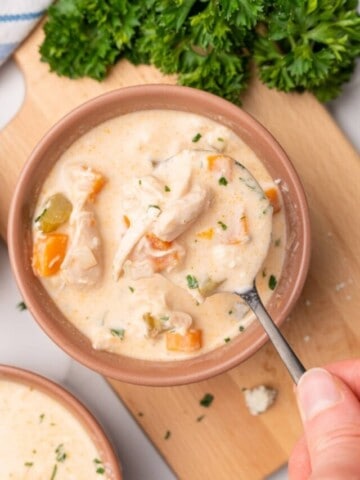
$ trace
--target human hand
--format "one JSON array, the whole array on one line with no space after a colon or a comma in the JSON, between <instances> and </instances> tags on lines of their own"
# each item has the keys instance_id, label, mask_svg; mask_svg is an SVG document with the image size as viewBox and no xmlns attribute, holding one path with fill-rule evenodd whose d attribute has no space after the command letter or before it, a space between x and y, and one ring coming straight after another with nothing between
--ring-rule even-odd
<instances>
[{"instance_id":1,"label":"human hand","mask_svg":"<svg viewBox=\"0 0 360 480\"><path fill-rule=\"evenodd\" d=\"M328 366L324 369L317 368L311 369L304 374L296 388L297 399L304 427L304 435L295 446L289 460L289 474L290 480L360 480L360 359L339 362Z\"/></svg>"}]
</instances>

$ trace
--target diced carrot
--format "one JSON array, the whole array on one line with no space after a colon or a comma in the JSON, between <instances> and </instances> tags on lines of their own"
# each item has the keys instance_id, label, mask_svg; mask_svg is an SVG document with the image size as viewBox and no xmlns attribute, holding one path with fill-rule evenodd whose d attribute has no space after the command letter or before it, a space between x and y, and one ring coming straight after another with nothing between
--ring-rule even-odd
<instances>
[{"instance_id":1,"label":"diced carrot","mask_svg":"<svg viewBox=\"0 0 360 480\"><path fill-rule=\"evenodd\" d=\"M196 329L189 329L183 336L179 333L170 331L166 332L166 348L171 351L190 352L198 350L202 347L202 330Z\"/></svg>"},{"instance_id":2,"label":"diced carrot","mask_svg":"<svg viewBox=\"0 0 360 480\"><path fill-rule=\"evenodd\" d=\"M41 277L51 276L57 273L64 259L68 241L68 235L59 233L50 233L43 237L39 238L34 245L33 250L32 266L35 274Z\"/></svg>"},{"instance_id":3,"label":"diced carrot","mask_svg":"<svg viewBox=\"0 0 360 480\"><path fill-rule=\"evenodd\" d=\"M207 157L208 165L208 169L210 170L214 170L215 166L215 161L216 163L217 159L222 157L222 155L210 155Z\"/></svg>"},{"instance_id":4,"label":"diced carrot","mask_svg":"<svg viewBox=\"0 0 360 480\"><path fill-rule=\"evenodd\" d=\"M155 272L159 272L167 268L172 268L176 266L179 262L179 255L177 252L173 252L159 257L152 257L151 259L154 269Z\"/></svg>"},{"instance_id":5,"label":"diced carrot","mask_svg":"<svg viewBox=\"0 0 360 480\"><path fill-rule=\"evenodd\" d=\"M273 213L278 213L281 209L281 205L278 190L276 187L270 187L264 191L265 194L273 208Z\"/></svg>"},{"instance_id":6,"label":"diced carrot","mask_svg":"<svg viewBox=\"0 0 360 480\"><path fill-rule=\"evenodd\" d=\"M94 201L96 196L102 189L106 182L106 180L104 176L100 173L93 169L89 167L84 166L83 168L91 171L92 173L95 177L92 185L92 189L89 195L89 199L90 201Z\"/></svg>"},{"instance_id":7,"label":"diced carrot","mask_svg":"<svg viewBox=\"0 0 360 480\"><path fill-rule=\"evenodd\" d=\"M214 229L212 228L208 228L210 229L197 233L196 235L198 238L211 240L212 239L214 234Z\"/></svg>"},{"instance_id":8,"label":"diced carrot","mask_svg":"<svg viewBox=\"0 0 360 480\"><path fill-rule=\"evenodd\" d=\"M131 224L130 220L127 215L123 215L123 220L126 227L129 228Z\"/></svg>"},{"instance_id":9,"label":"diced carrot","mask_svg":"<svg viewBox=\"0 0 360 480\"><path fill-rule=\"evenodd\" d=\"M146 236L147 239L150 244L151 248L162 251L167 250L172 246L172 242L162 240L152 233L147 233Z\"/></svg>"},{"instance_id":10,"label":"diced carrot","mask_svg":"<svg viewBox=\"0 0 360 480\"><path fill-rule=\"evenodd\" d=\"M233 166L234 162L232 158L222 155L210 155L207 157L208 165L208 169L215 172L220 175L225 177L228 181L232 179Z\"/></svg>"},{"instance_id":11,"label":"diced carrot","mask_svg":"<svg viewBox=\"0 0 360 480\"><path fill-rule=\"evenodd\" d=\"M240 231L238 231L231 237L229 239L228 243L231 244L235 244L244 243L248 241L249 239L249 223L246 214L243 214L240 218Z\"/></svg>"}]
</instances>

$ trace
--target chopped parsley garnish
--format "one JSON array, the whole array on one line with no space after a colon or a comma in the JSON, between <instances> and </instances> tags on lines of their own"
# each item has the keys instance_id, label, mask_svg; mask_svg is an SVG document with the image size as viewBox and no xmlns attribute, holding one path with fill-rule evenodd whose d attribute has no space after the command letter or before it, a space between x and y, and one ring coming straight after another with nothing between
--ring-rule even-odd
<instances>
[{"instance_id":1,"label":"chopped parsley garnish","mask_svg":"<svg viewBox=\"0 0 360 480\"><path fill-rule=\"evenodd\" d=\"M53 468L52 473L50 479L50 480L54 480L57 472L57 464L55 464Z\"/></svg>"},{"instance_id":2,"label":"chopped parsley garnish","mask_svg":"<svg viewBox=\"0 0 360 480\"><path fill-rule=\"evenodd\" d=\"M227 228L228 228L226 224L221 221L216 222L219 224L222 229L223 230L227 230Z\"/></svg>"},{"instance_id":3,"label":"chopped parsley garnish","mask_svg":"<svg viewBox=\"0 0 360 480\"><path fill-rule=\"evenodd\" d=\"M228 181L223 175L218 181L219 185L226 186L227 186L228 182Z\"/></svg>"},{"instance_id":4,"label":"chopped parsley garnish","mask_svg":"<svg viewBox=\"0 0 360 480\"><path fill-rule=\"evenodd\" d=\"M195 143L199 141L201 139L202 135L199 133L198 133L192 138L192 142Z\"/></svg>"},{"instance_id":5,"label":"chopped parsley garnish","mask_svg":"<svg viewBox=\"0 0 360 480\"><path fill-rule=\"evenodd\" d=\"M262 277L265 278L267 274L266 269L263 269L262 272Z\"/></svg>"},{"instance_id":6,"label":"chopped parsley garnish","mask_svg":"<svg viewBox=\"0 0 360 480\"><path fill-rule=\"evenodd\" d=\"M199 285L198 281L195 276L191 275L187 275L186 277L187 283L189 289L196 289L200 286Z\"/></svg>"},{"instance_id":7,"label":"chopped parsley garnish","mask_svg":"<svg viewBox=\"0 0 360 480\"><path fill-rule=\"evenodd\" d=\"M200 401L200 405L207 408L211 405L214 399L214 396L212 394L208 393L206 393Z\"/></svg>"},{"instance_id":8,"label":"chopped parsley garnish","mask_svg":"<svg viewBox=\"0 0 360 480\"><path fill-rule=\"evenodd\" d=\"M239 331L242 332L246 329L241 325L239 327Z\"/></svg>"},{"instance_id":9,"label":"chopped parsley garnish","mask_svg":"<svg viewBox=\"0 0 360 480\"><path fill-rule=\"evenodd\" d=\"M274 275L270 275L268 283L269 288L272 290L274 290L277 284L277 280L275 276Z\"/></svg>"},{"instance_id":10,"label":"chopped parsley garnish","mask_svg":"<svg viewBox=\"0 0 360 480\"><path fill-rule=\"evenodd\" d=\"M141 187L142 183L142 180L140 179L139 178L138 183Z\"/></svg>"},{"instance_id":11,"label":"chopped parsley garnish","mask_svg":"<svg viewBox=\"0 0 360 480\"><path fill-rule=\"evenodd\" d=\"M281 239L279 238L277 239L276 239L274 243L275 247L279 247L281 243Z\"/></svg>"},{"instance_id":12,"label":"chopped parsley garnish","mask_svg":"<svg viewBox=\"0 0 360 480\"><path fill-rule=\"evenodd\" d=\"M132 286L128 286L128 287L132 294L133 293L134 293L135 290L134 289Z\"/></svg>"},{"instance_id":13,"label":"chopped parsley garnish","mask_svg":"<svg viewBox=\"0 0 360 480\"><path fill-rule=\"evenodd\" d=\"M125 333L125 329L121 328L119 329L110 329L111 334L112 336L120 338L122 340L124 339Z\"/></svg>"},{"instance_id":14,"label":"chopped parsley garnish","mask_svg":"<svg viewBox=\"0 0 360 480\"><path fill-rule=\"evenodd\" d=\"M205 415L202 415L198 416L196 420L198 421L196 422L200 422L204 419Z\"/></svg>"},{"instance_id":15,"label":"chopped parsley garnish","mask_svg":"<svg viewBox=\"0 0 360 480\"><path fill-rule=\"evenodd\" d=\"M67 457L67 455L65 451L64 450L64 446L63 444L59 444L57 448L55 450L56 456L56 460L59 462L64 462Z\"/></svg>"},{"instance_id":16,"label":"chopped parsley garnish","mask_svg":"<svg viewBox=\"0 0 360 480\"><path fill-rule=\"evenodd\" d=\"M101 475L105 473L105 468L101 465L103 465L103 462L97 458L94 458L93 461L96 466L97 466L96 471L97 474L101 474Z\"/></svg>"},{"instance_id":17,"label":"chopped parsley garnish","mask_svg":"<svg viewBox=\"0 0 360 480\"><path fill-rule=\"evenodd\" d=\"M169 186L167 185L164 186L164 191L166 192L170 192L171 190Z\"/></svg>"},{"instance_id":18,"label":"chopped parsley garnish","mask_svg":"<svg viewBox=\"0 0 360 480\"><path fill-rule=\"evenodd\" d=\"M218 137L217 140L221 142L224 142L224 139L222 137Z\"/></svg>"},{"instance_id":19,"label":"chopped parsley garnish","mask_svg":"<svg viewBox=\"0 0 360 480\"><path fill-rule=\"evenodd\" d=\"M168 430L167 430L164 436L165 441L166 440L170 438L171 434L172 433Z\"/></svg>"},{"instance_id":20,"label":"chopped parsley garnish","mask_svg":"<svg viewBox=\"0 0 360 480\"><path fill-rule=\"evenodd\" d=\"M150 208L154 208L160 210L161 210L159 206L158 205L154 205L150 204L149 206L148 204L148 210Z\"/></svg>"},{"instance_id":21,"label":"chopped parsley garnish","mask_svg":"<svg viewBox=\"0 0 360 480\"><path fill-rule=\"evenodd\" d=\"M232 315L233 313L232 309L231 311L230 309L228 312L229 315Z\"/></svg>"},{"instance_id":22,"label":"chopped parsley garnish","mask_svg":"<svg viewBox=\"0 0 360 480\"><path fill-rule=\"evenodd\" d=\"M44 413L43 413L39 415L39 423L42 423L44 419L45 415Z\"/></svg>"},{"instance_id":23,"label":"chopped parsley garnish","mask_svg":"<svg viewBox=\"0 0 360 480\"><path fill-rule=\"evenodd\" d=\"M231 342L229 341L231 340L230 337L226 337L224 340L225 343Z\"/></svg>"},{"instance_id":24,"label":"chopped parsley garnish","mask_svg":"<svg viewBox=\"0 0 360 480\"><path fill-rule=\"evenodd\" d=\"M26 462L25 461L24 466L29 467L33 466L34 463L32 462Z\"/></svg>"},{"instance_id":25,"label":"chopped parsley garnish","mask_svg":"<svg viewBox=\"0 0 360 480\"><path fill-rule=\"evenodd\" d=\"M161 322L167 322L169 320L169 316L163 316L159 318Z\"/></svg>"},{"instance_id":26,"label":"chopped parsley garnish","mask_svg":"<svg viewBox=\"0 0 360 480\"><path fill-rule=\"evenodd\" d=\"M43 215L46 213L47 209L46 207L39 216L35 218L34 222L36 223L40 221Z\"/></svg>"},{"instance_id":27,"label":"chopped parsley garnish","mask_svg":"<svg viewBox=\"0 0 360 480\"><path fill-rule=\"evenodd\" d=\"M16 306L19 311L23 311L28 309L27 308L26 304L22 301L18 303L17 306Z\"/></svg>"}]
</instances>

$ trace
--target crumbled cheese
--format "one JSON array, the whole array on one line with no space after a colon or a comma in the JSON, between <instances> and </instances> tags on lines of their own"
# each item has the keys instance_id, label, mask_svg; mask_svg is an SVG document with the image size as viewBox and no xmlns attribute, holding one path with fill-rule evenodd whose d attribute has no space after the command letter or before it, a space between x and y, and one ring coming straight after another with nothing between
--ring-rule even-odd
<instances>
[{"instance_id":1,"label":"crumbled cheese","mask_svg":"<svg viewBox=\"0 0 360 480\"><path fill-rule=\"evenodd\" d=\"M278 178L274 180L274 183L277 185L281 185L279 184L283 181L279 178Z\"/></svg>"},{"instance_id":2,"label":"crumbled cheese","mask_svg":"<svg viewBox=\"0 0 360 480\"><path fill-rule=\"evenodd\" d=\"M245 389L244 392L245 402L251 414L255 416L266 411L274 402L278 392L274 389L261 385L250 389Z\"/></svg>"},{"instance_id":3,"label":"crumbled cheese","mask_svg":"<svg viewBox=\"0 0 360 480\"><path fill-rule=\"evenodd\" d=\"M335 291L337 291L337 292L345 288L346 284L345 282L341 282L335 285Z\"/></svg>"}]
</instances>

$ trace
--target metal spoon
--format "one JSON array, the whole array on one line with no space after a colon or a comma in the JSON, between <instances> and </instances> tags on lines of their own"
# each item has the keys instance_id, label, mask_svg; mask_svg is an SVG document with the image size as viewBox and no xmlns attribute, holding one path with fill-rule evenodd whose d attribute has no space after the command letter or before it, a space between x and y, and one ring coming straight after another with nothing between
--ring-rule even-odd
<instances>
[{"instance_id":1,"label":"metal spoon","mask_svg":"<svg viewBox=\"0 0 360 480\"><path fill-rule=\"evenodd\" d=\"M290 374L296 385L300 378L305 371L304 367L270 316L262 303L256 287L255 280L258 273L266 256L270 242L271 230L269 230L264 238L264 244L263 253L263 258L260 256L254 264L254 269L251 273L251 280L249 277L245 286L233 291L243 299L252 310L260 322ZM264 200L265 194L261 187L249 171L240 163L234 159L235 164L241 169L241 177L250 188L258 193ZM162 167L166 166L168 168L174 162L181 160L183 155L192 154L194 155L205 156L217 154L217 152L200 149L193 149L190 151L182 151L162 162ZM230 288L220 285L213 293L228 292ZM222 155L231 159L230 155L224 154Z\"/></svg>"},{"instance_id":2,"label":"metal spoon","mask_svg":"<svg viewBox=\"0 0 360 480\"><path fill-rule=\"evenodd\" d=\"M277 326L274 322L261 301L254 279L252 287L245 291L235 291L234 293L240 296L244 300L254 313L264 329L296 385L297 385L300 378L305 372L305 368ZM236 164L240 166L244 169L245 167L235 160L234 160ZM262 190L256 179L252 177L259 187Z\"/></svg>"},{"instance_id":3,"label":"metal spoon","mask_svg":"<svg viewBox=\"0 0 360 480\"><path fill-rule=\"evenodd\" d=\"M290 374L295 384L297 385L300 378L306 370L303 365L286 340L275 323L274 322L263 305L254 282L254 283L251 289L245 292L234 292L242 298L252 310L260 322Z\"/></svg>"}]
</instances>

